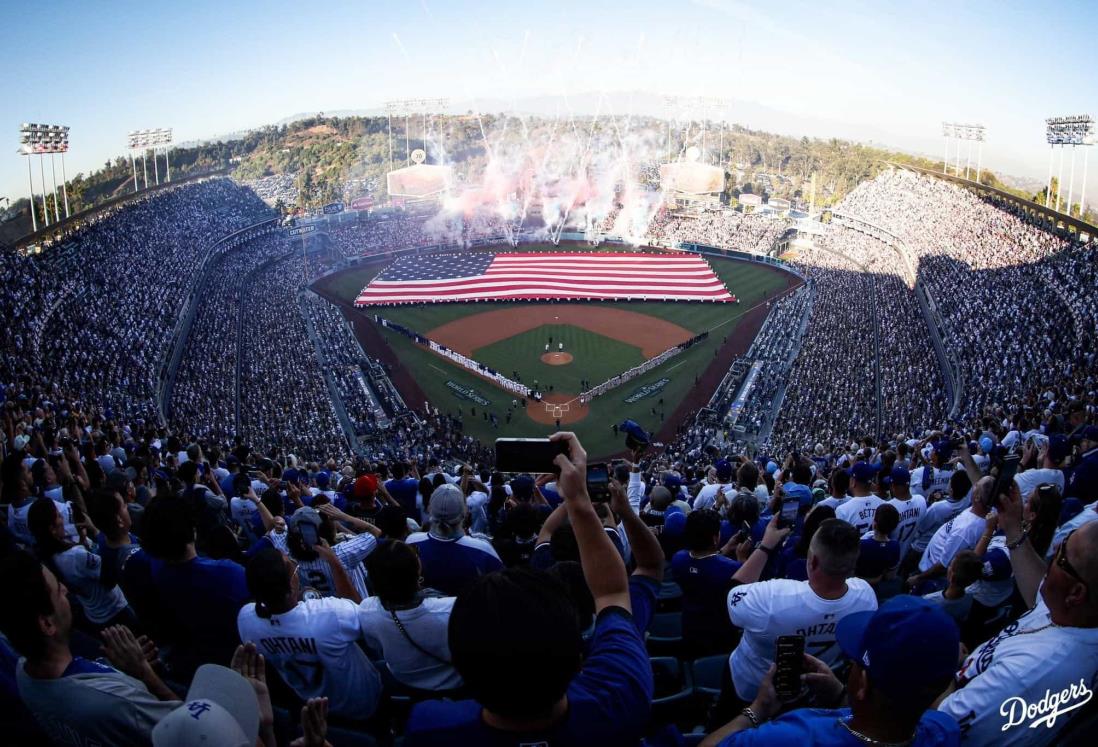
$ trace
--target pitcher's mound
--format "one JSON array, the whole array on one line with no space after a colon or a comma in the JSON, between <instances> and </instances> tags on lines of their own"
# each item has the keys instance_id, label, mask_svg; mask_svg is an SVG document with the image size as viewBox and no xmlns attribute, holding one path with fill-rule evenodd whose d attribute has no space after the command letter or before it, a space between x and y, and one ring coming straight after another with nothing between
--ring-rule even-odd
<instances>
[{"instance_id":1,"label":"pitcher's mound","mask_svg":"<svg viewBox=\"0 0 1098 747\"><path fill-rule=\"evenodd\" d=\"M546 394L541 403L529 399L526 413L534 422L553 426L559 417L562 426L576 423L587 417L589 409L588 405L582 404L572 395L560 393ZM553 405L559 406L556 410Z\"/></svg>"},{"instance_id":2,"label":"pitcher's mound","mask_svg":"<svg viewBox=\"0 0 1098 747\"><path fill-rule=\"evenodd\" d=\"M542 354L541 361L546 364L555 366L566 365L572 362L573 358L572 354L565 352L551 352Z\"/></svg>"}]
</instances>

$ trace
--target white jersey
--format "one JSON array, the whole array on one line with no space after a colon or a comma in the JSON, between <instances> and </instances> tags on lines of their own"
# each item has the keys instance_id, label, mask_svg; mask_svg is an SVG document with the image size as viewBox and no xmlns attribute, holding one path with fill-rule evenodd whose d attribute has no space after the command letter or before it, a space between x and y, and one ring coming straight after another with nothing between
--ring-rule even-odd
<instances>
[{"instance_id":1,"label":"white jersey","mask_svg":"<svg viewBox=\"0 0 1098 747\"><path fill-rule=\"evenodd\" d=\"M78 544L53 556L53 562L59 573L62 581L79 600L89 621L97 625L103 624L127 607L128 603L121 589L116 585L109 588L103 586L100 582L102 567L102 558Z\"/></svg>"},{"instance_id":2,"label":"white jersey","mask_svg":"<svg viewBox=\"0 0 1098 747\"><path fill-rule=\"evenodd\" d=\"M947 495L949 491L950 481L954 473L954 470L943 470L925 465L918 468L910 473L910 486L911 490L925 496L929 496L936 491L940 491L943 496ZM923 482L925 469L933 470L929 485L924 487Z\"/></svg>"},{"instance_id":3,"label":"white jersey","mask_svg":"<svg viewBox=\"0 0 1098 747\"><path fill-rule=\"evenodd\" d=\"M1058 734L1078 712L1069 709L1092 697L1089 692L1098 686L1098 628L1060 627L1051 622L1049 611L1039 593L1036 606L993 638L975 649L967 658L957 676L958 689L942 701L938 708L956 719L961 728L963 742L974 745L994 744L998 747L1056 744ZM1060 701L1049 709L1054 697Z\"/></svg>"},{"instance_id":4,"label":"white jersey","mask_svg":"<svg viewBox=\"0 0 1098 747\"><path fill-rule=\"evenodd\" d=\"M970 495L966 495L963 499L957 501L941 500L929 505L926 511L917 526L915 537L912 543L912 547L919 552L925 551L929 542L935 533L941 526L961 513L971 505Z\"/></svg>"},{"instance_id":5,"label":"white jersey","mask_svg":"<svg viewBox=\"0 0 1098 747\"><path fill-rule=\"evenodd\" d=\"M888 499L887 503L895 507L899 515L899 522L895 530L890 534L890 538L900 543L900 556L901 560L906 556L913 543L918 524L927 511L926 499L921 495L912 495L907 501L896 498Z\"/></svg>"},{"instance_id":6,"label":"white jersey","mask_svg":"<svg viewBox=\"0 0 1098 747\"><path fill-rule=\"evenodd\" d=\"M249 530L254 531L258 510L255 504L252 500L241 497L234 497L230 499L230 511L232 519L236 524Z\"/></svg>"},{"instance_id":7,"label":"white jersey","mask_svg":"<svg viewBox=\"0 0 1098 747\"><path fill-rule=\"evenodd\" d=\"M871 529L877 508L885 502L875 495L860 497L853 497L838 507L835 512L837 518L851 524L862 534Z\"/></svg>"},{"instance_id":8,"label":"white jersey","mask_svg":"<svg viewBox=\"0 0 1098 747\"><path fill-rule=\"evenodd\" d=\"M820 659L833 668L841 662L842 654L836 642L835 632L838 622L849 613L877 610L876 596L871 586L863 579L851 578L847 580L848 590L840 599L829 600L818 597L807 582L779 579L741 585L729 591L727 602L731 622L744 630L741 641L730 656L730 666L737 696L749 703L756 697L758 687L775 656L776 639L783 635L801 635L805 637L805 652Z\"/></svg>"},{"instance_id":9,"label":"white jersey","mask_svg":"<svg viewBox=\"0 0 1098 747\"><path fill-rule=\"evenodd\" d=\"M379 674L357 642L362 635L357 605L346 599L326 598L300 601L291 611L266 618L257 616L254 603L246 604L238 614L238 630L241 641L253 642L269 664L275 667L288 685L302 698L327 697L332 713L348 718L359 720L368 718L377 707L382 686Z\"/></svg>"},{"instance_id":10,"label":"white jersey","mask_svg":"<svg viewBox=\"0 0 1098 747\"><path fill-rule=\"evenodd\" d=\"M30 499L20 507L8 506L8 527L20 542L30 547L35 546L35 541L29 530L28 516L31 505L34 503L34 499ZM54 500L55 505L63 520L67 540L76 543L79 539L79 535L75 527L71 503Z\"/></svg>"},{"instance_id":11,"label":"white jersey","mask_svg":"<svg viewBox=\"0 0 1098 747\"><path fill-rule=\"evenodd\" d=\"M352 584L362 599L368 596L366 585L366 574L363 562L376 548L377 542L373 534L365 533L337 543L331 548L349 575ZM298 560L298 572L302 587L311 587L324 596L331 596L335 594L335 582L328 562L320 556L313 560Z\"/></svg>"},{"instance_id":12,"label":"white jersey","mask_svg":"<svg viewBox=\"0 0 1098 747\"><path fill-rule=\"evenodd\" d=\"M363 600L359 608L359 612L364 640L373 648L381 652L387 666L395 678L404 685L430 691L453 689L462 686L462 679L450 662L451 658L448 640L448 624L456 597L426 597L418 607L395 611L404 629L404 634L394 621L391 612L383 608L379 599L375 597Z\"/></svg>"},{"instance_id":13,"label":"white jersey","mask_svg":"<svg viewBox=\"0 0 1098 747\"><path fill-rule=\"evenodd\" d=\"M959 551L966 549L974 549L985 529L986 523L983 517L979 517L970 510L965 510L939 528L932 537L919 563L919 571L923 573L937 563L948 568L952 560Z\"/></svg>"}]
</instances>

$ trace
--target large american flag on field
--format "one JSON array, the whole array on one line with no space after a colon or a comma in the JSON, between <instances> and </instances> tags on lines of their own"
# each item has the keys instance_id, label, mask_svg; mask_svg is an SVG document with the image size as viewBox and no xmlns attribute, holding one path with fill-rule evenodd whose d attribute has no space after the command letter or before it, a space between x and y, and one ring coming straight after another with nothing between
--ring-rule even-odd
<instances>
[{"instance_id":1,"label":"large american flag on field","mask_svg":"<svg viewBox=\"0 0 1098 747\"><path fill-rule=\"evenodd\" d=\"M736 300L702 257L694 254L660 254L589 252L520 252L496 254L470 253L403 257L387 268L365 287L356 299L355 306L435 302L460 302L484 300L535 300L566 299L618 300L629 299L732 302Z\"/></svg>"}]
</instances>

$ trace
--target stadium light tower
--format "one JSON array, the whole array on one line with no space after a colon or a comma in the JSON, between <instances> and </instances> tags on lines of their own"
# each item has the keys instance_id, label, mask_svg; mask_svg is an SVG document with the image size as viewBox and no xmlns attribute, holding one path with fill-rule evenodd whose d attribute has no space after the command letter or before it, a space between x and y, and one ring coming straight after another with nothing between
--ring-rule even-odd
<instances>
[{"instance_id":1,"label":"stadium light tower","mask_svg":"<svg viewBox=\"0 0 1098 747\"><path fill-rule=\"evenodd\" d=\"M69 140L69 126L49 125L23 123L20 128L20 146L19 153L28 157L34 155L39 156L44 226L50 226L44 170L44 155L50 155L53 186L54 216L55 222L61 222L60 211L61 202L57 189L55 155L60 153L62 157L62 189L66 219L70 215L67 194L64 154L68 150ZM30 161L28 159L28 175L30 190L32 225L34 231L38 230L34 206L33 178Z\"/></svg>"},{"instance_id":2,"label":"stadium light tower","mask_svg":"<svg viewBox=\"0 0 1098 747\"><path fill-rule=\"evenodd\" d=\"M943 159L943 174L948 176L949 147L950 141L954 136L954 125L943 121L942 124L942 132L945 142L945 153Z\"/></svg>"},{"instance_id":3,"label":"stadium light tower","mask_svg":"<svg viewBox=\"0 0 1098 747\"><path fill-rule=\"evenodd\" d=\"M1060 211L1060 198L1062 191L1063 162L1065 146L1071 146L1070 184L1067 205L1067 214L1071 214L1074 189L1075 153L1077 146L1084 146L1084 159L1082 193L1080 212L1080 216L1084 215L1085 208L1086 192L1089 146L1094 144L1095 136L1095 120L1089 115L1073 115L1046 119L1046 139L1050 146L1050 168L1049 183L1046 189L1046 207L1048 207L1051 190L1052 148L1060 147L1060 163L1055 206L1055 210Z\"/></svg>"}]
</instances>

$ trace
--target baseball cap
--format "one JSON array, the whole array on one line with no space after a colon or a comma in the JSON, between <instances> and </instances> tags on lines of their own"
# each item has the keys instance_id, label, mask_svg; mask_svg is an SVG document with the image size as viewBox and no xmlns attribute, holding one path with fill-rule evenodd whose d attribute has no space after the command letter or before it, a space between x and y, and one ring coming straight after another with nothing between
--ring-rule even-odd
<instances>
[{"instance_id":1,"label":"baseball cap","mask_svg":"<svg viewBox=\"0 0 1098 747\"><path fill-rule=\"evenodd\" d=\"M1090 425L1083 429L1082 434L1082 439L1091 441L1098 442L1098 426Z\"/></svg>"},{"instance_id":2,"label":"baseball cap","mask_svg":"<svg viewBox=\"0 0 1098 747\"><path fill-rule=\"evenodd\" d=\"M1055 462L1063 461L1071 452L1071 446L1067 438L1060 434L1052 434L1048 440L1048 456Z\"/></svg>"},{"instance_id":3,"label":"baseball cap","mask_svg":"<svg viewBox=\"0 0 1098 747\"><path fill-rule=\"evenodd\" d=\"M330 481L330 477L329 473L325 472L319 472L316 476L316 484L318 488L326 489L329 485Z\"/></svg>"},{"instance_id":4,"label":"baseball cap","mask_svg":"<svg viewBox=\"0 0 1098 747\"><path fill-rule=\"evenodd\" d=\"M319 529L321 522L321 516L317 510L308 506L304 506L294 511L288 523L290 531L300 531L299 527L303 524L311 524Z\"/></svg>"},{"instance_id":5,"label":"baseball cap","mask_svg":"<svg viewBox=\"0 0 1098 747\"><path fill-rule=\"evenodd\" d=\"M910 473L908 469L901 465L895 465L892 469L889 475L890 484L906 485L910 485Z\"/></svg>"},{"instance_id":6,"label":"baseball cap","mask_svg":"<svg viewBox=\"0 0 1098 747\"><path fill-rule=\"evenodd\" d=\"M185 702L167 715L153 728L151 736L154 747L187 747L197 744L209 744L221 747L250 747L255 744L259 728L259 707L253 686L238 673L226 667L214 664L204 664L196 671Z\"/></svg>"},{"instance_id":7,"label":"baseball cap","mask_svg":"<svg viewBox=\"0 0 1098 747\"><path fill-rule=\"evenodd\" d=\"M901 697L916 688L943 683L953 675L957 668L960 638L957 626L941 608L919 597L901 595L888 600L877 610L850 614L840 620L836 629L836 639L842 651L866 670L873 685L890 697Z\"/></svg>"},{"instance_id":8,"label":"baseball cap","mask_svg":"<svg viewBox=\"0 0 1098 747\"><path fill-rule=\"evenodd\" d=\"M858 481L865 483L871 482L877 477L878 469L875 465L863 461L855 463L851 469L851 476Z\"/></svg>"},{"instance_id":9,"label":"baseball cap","mask_svg":"<svg viewBox=\"0 0 1098 747\"><path fill-rule=\"evenodd\" d=\"M995 443L993 438L989 435L984 435L980 437L979 442L980 449L986 454L990 453Z\"/></svg>"},{"instance_id":10,"label":"baseball cap","mask_svg":"<svg viewBox=\"0 0 1098 747\"><path fill-rule=\"evenodd\" d=\"M716 462L715 466L717 477L722 481L727 481L732 477L733 469L731 462L725 459L722 459Z\"/></svg>"},{"instance_id":11,"label":"baseball cap","mask_svg":"<svg viewBox=\"0 0 1098 747\"><path fill-rule=\"evenodd\" d=\"M981 579L988 581L1003 581L1009 579L1013 576L1013 568L1007 553L998 548L991 548L982 558Z\"/></svg>"},{"instance_id":12,"label":"baseball cap","mask_svg":"<svg viewBox=\"0 0 1098 747\"><path fill-rule=\"evenodd\" d=\"M766 465L766 471L772 475L778 471L778 464L772 460L769 460Z\"/></svg>"},{"instance_id":13,"label":"baseball cap","mask_svg":"<svg viewBox=\"0 0 1098 747\"><path fill-rule=\"evenodd\" d=\"M378 481L375 475L370 474L361 476L354 482L353 493L355 499L364 500L372 497L376 494L378 487Z\"/></svg>"},{"instance_id":14,"label":"baseball cap","mask_svg":"<svg viewBox=\"0 0 1098 747\"><path fill-rule=\"evenodd\" d=\"M31 439L28 436L24 434L20 434L14 438L14 451L23 451Z\"/></svg>"},{"instance_id":15,"label":"baseball cap","mask_svg":"<svg viewBox=\"0 0 1098 747\"><path fill-rule=\"evenodd\" d=\"M440 486L432 492L429 503L429 515L435 523L452 524L464 518L466 507L465 498L460 488L455 485L447 483Z\"/></svg>"},{"instance_id":16,"label":"baseball cap","mask_svg":"<svg viewBox=\"0 0 1098 747\"><path fill-rule=\"evenodd\" d=\"M286 468L282 473L282 479L286 482L290 483L293 482L297 482L299 478L299 474L297 470L293 468Z\"/></svg>"},{"instance_id":17,"label":"baseball cap","mask_svg":"<svg viewBox=\"0 0 1098 747\"><path fill-rule=\"evenodd\" d=\"M785 496L789 499L796 499L802 507L808 506L812 504L812 493L808 486L797 483L785 483L782 487Z\"/></svg>"}]
</instances>

